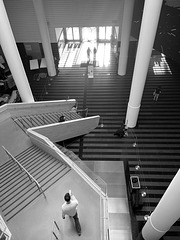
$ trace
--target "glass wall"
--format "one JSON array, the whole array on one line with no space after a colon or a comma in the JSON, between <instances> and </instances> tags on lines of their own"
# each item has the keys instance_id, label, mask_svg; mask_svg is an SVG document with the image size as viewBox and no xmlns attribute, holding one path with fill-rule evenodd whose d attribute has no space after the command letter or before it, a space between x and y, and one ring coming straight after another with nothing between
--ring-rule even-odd
<instances>
[{"instance_id":1,"label":"glass wall","mask_svg":"<svg viewBox=\"0 0 180 240\"><path fill-rule=\"evenodd\" d=\"M85 27L81 28L77 27L73 27L65 28L65 33L67 42L68 41L73 41L90 42L107 41L107 42L111 40L111 38L113 31L112 32L113 28L112 26L102 26L98 27ZM82 34L80 34L81 32L82 30Z\"/></svg>"}]
</instances>

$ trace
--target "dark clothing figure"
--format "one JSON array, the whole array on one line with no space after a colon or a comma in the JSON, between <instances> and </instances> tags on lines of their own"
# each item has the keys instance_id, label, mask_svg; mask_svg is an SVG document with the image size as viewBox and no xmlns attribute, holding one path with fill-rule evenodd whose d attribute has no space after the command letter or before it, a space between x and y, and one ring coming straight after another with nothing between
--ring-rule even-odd
<instances>
[{"instance_id":1,"label":"dark clothing figure","mask_svg":"<svg viewBox=\"0 0 180 240\"><path fill-rule=\"evenodd\" d=\"M65 120L65 116L61 115L63 116L60 116L59 122L64 122Z\"/></svg>"},{"instance_id":2,"label":"dark clothing figure","mask_svg":"<svg viewBox=\"0 0 180 240\"><path fill-rule=\"evenodd\" d=\"M95 46L93 50L94 58L95 60L96 58L97 48L96 50Z\"/></svg>"},{"instance_id":3,"label":"dark clothing figure","mask_svg":"<svg viewBox=\"0 0 180 240\"><path fill-rule=\"evenodd\" d=\"M113 134L116 136L117 136L121 138L125 136L126 134L127 136L127 129L125 124L122 124L118 130Z\"/></svg>"},{"instance_id":4,"label":"dark clothing figure","mask_svg":"<svg viewBox=\"0 0 180 240\"><path fill-rule=\"evenodd\" d=\"M74 105L71 110L71 112L77 112L77 105Z\"/></svg>"},{"instance_id":5,"label":"dark clothing figure","mask_svg":"<svg viewBox=\"0 0 180 240\"><path fill-rule=\"evenodd\" d=\"M75 225L76 230L79 236L81 235L81 227L78 216L77 211L76 213L73 217Z\"/></svg>"},{"instance_id":6,"label":"dark clothing figure","mask_svg":"<svg viewBox=\"0 0 180 240\"><path fill-rule=\"evenodd\" d=\"M91 50L88 46L87 51L87 56L89 62L90 60L90 56Z\"/></svg>"},{"instance_id":7,"label":"dark clothing figure","mask_svg":"<svg viewBox=\"0 0 180 240\"><path fill-rule=\"evenodd\" d=\"M6 78L5 73L5 69L4 65L0 63L0 78L1 80L5 80Z\"/></svg>"},{"instance_id":8,"label":"dark clothing figure","mask_svg":"<svg viewBox=\"0 0 180 240\"><path fill-rule=\"evenodd\" d=\"M161 86L159 86L154 90L153 94L154 96L153 100L156 101L157 101L161 92Z\"/></svg>"}]
</instances>

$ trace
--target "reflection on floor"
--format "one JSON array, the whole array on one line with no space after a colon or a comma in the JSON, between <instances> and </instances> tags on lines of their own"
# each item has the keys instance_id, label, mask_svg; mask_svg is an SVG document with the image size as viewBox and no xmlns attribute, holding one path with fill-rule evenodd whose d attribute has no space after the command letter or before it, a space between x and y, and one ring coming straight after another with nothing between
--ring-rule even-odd
<instances>
[{"instance_id":1,"label":"reflection on floor","mask_svg":"<svg viewBox=\"0 0 180 240\"><path fill-rule=\"evenodd\" d=\"M110 238L112 240L117 240L121 239L126 240L132 240L131 225L128 203L125 178L123 162L121 161L94 161L96 162L87 161L86 163L89 168L93 171L105 181L107 185L108 203L109 220Z\"/></svg>"},{"instance_id":2,"label":"reflection on floor","mask_svg":"<svg viewBox=\"0 0 180 240\"><path fill-rule=\"evenodd\" d=\"M91 61L95 60L98 64L99 67L108 66L109 66L110 62L110 58L111 44L109 43L93 43L87 42L81 43L81 44L77 42L77 43L67 43L64 49L62 54L61 52L61 58L59 62L59 67L65 67L80 66L81 63L89 61L88 60L87 52L88 46L90 49L90 61ZM94 48L98 51L95 54L94 51L93 52Z\"/></svg>"},{"instance_id":3,"label":"reflection on floor","mask_svg":"<svg viewBox=\"0 0 180 240\"><path fill-rule=\"evenodd\" d=\"M157 54L152 56L150 62L151 60L151 62L153 65L153 70L155 75L163 75L172 74L172 73L169 66L167 62L164 54L160 53L157 56Z\"/></svg>"}]
</instances>

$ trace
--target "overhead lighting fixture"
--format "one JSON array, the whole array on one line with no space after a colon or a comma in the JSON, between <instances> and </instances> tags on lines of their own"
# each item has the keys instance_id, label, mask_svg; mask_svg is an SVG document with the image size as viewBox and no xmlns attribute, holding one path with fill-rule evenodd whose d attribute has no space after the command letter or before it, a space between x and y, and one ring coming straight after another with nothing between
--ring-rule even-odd
<instances>
[{"instance_id":1,"label":"overhead lighting fixture","mask_svg":"<svg viewBox=\"0 0 180 240\"><path fill-rule=\"evenodd\" d=\"M140 168L139 164L138 166L137 164L135 167L136 170L139 170Z\"/></svg>"},{"instance_id":2,"label":"overhead lighting fixture","mask_svg":"<svg viewBox=\"0 0 180 240\"><path fill-rule=\"evenodd\" d=\"M145 215L144 218L145 222L146 221L148 220L150 216L149 215Z\"/></svg>"},{"instance_id":3,"label":"overhead lighting fixture","mask_svg":"<svg viewBox=\"0 0 180 240\"><path fill-rule=\"evenodd\" d=\"M145 191L142 191L141 194L142 197L146 197L146 195L147 195Z\"/></svg>"},{"instance_id":4,"label":"overhead lighting fixture","mask_svg":"<svg viewBox=\"0 0 180 240\"><path fill-rule=\"evenodd\" d=\"M101 120L100 127L103 128L104 126L103 122L103 118L101 118Z\"/></svg>"}]
</instances>

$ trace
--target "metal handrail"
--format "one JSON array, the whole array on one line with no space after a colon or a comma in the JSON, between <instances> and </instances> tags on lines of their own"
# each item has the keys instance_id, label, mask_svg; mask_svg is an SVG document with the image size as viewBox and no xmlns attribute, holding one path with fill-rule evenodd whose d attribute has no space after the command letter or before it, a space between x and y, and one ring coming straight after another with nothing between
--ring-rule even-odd
<instances>
[{"instance_id":1,"label":"metal handrail","mask_svg":"<svg viewBox=\"0 0 180 240\"><path fill-rule=\"evenodd\" d=\"M38 189L44 196L46 199L45 193L44 195L44 191L43 191L41 186L33 176L23 167L21 163L19 163L17 159L13 157L11 153L3 146L1 147L4 149L8 156L10 156L10 157L13 161L17 163L17 164L20 168L22 170L27 174L30 180L31 181L35 183Z\"/></svg>"}]
</instances>

